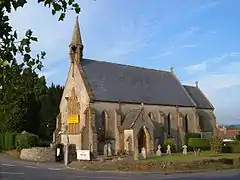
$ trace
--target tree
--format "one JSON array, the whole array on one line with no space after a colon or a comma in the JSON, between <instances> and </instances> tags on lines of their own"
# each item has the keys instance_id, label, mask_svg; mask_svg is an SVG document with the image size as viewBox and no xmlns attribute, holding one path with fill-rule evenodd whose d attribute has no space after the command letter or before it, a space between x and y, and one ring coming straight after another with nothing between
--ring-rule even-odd
<instances>
[{"instance_id":1,"label":"tree","mask_svg":"<svg viewBox=\"0 0 240 180\"><path fill-rule=\"evenodd\" d=\"M33 34L32 30L30 29L26 32L24 38L20 39L18 37L18 32L9 24L9 15L12 11L16 11L20 8L24 8L27 3L27 0L0 0L0 131L19 131L25 128L31 128L32 131L37 131L37 123L30 122L28 119L37 118L33 115L39 105L39 99L42 95L46 86L45 78L39 78L36 72L37 70L41 70L43 66L42 61L47 53L43 51L33 57L31 53L31 43L38 40ZM79 5L73 0L36 0L39 4L49 8L53 15L59 14L58 20L60 21L64 20L66 12L73 9L77 14L81 11Z\"/></svg>"},{"instance_id":2,"label":"tree","mask_svg":"<svg viewBox=\"0 0 240 180\"><path fill-rule=\"evenodd\" d=\"M40 126L39 133L40 137L46 140L52 140L52 134L56 127L56 118L59 113L59 106L61 99L63 91L63 87L59 86L60 85L55 86L53 83L50 87L48 87L47 91L44 97L41 98L41 106L39 114L40 123L39 128Z\"/></svg>"},{"instance_id":3,"label":"tree","mask_svg":"<svg viewBox=\"0 0 240 180\"><path fill-rule=\"evenodd\" d=\"M35 58L31 56L31 42L37 41L37 37L33 37L33 33L30 29L25 33L25 37L21 40L18 39L18 35L17 31L14 31L9 22L9 15L13 10L17 11L21 7L23 8L27 4L27 0L0 0L0 49L0 85L4 87L6 76L10 76L12 71L15 71L16 69L20 70L20 73L26 68L33 70L41 70L43 66L41 60L45 57L46 53L43 51L35 57ZM48 6L52 11L53 16L58 12L60 13L58 21L64 20L65 16L67 10L75 10L76 14L80 12L80 8L78 4L73 0L37 0L39 4L43 4L46 8ZM23 58L21 62L22 63L18 63L16 59L16 55L21 55Z\"/></svg>"}]
</instances>

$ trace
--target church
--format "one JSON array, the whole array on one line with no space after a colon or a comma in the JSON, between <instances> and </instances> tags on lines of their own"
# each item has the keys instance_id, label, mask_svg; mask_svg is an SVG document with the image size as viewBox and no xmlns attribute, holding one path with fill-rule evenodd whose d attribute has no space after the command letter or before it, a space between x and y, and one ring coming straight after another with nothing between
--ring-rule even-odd
<instances>
[{"instance_id":1,"label":"church","mask_svg":"<svg viewBox=\"0 0 240 180\"><path fill-rule=\"evenodd\" d=\"M183 146L185 134L191 132L198 133L203 132L207 132L213 135L217 134L216 123L216 118L214 114L214 107L198 86L198 81L194 86L184 85L183 86L171 67L170 70L159 70L114 63L83 58L83 46L78 19L77 17L74 29L71 42L69 46L70 62L70 66L59 108L60 112L56 119L56 128L53 135L53 142L65 144L68 143L74 145L76 149L89 150L93 155L103 154L103 148L106 143L111 143L111 146L113 154L126 153L131 154L145 147L147 154L152 154L156 151L158 144L163 144L164 140L171 139L179 149Z\"/></svg>"}]
</instances>

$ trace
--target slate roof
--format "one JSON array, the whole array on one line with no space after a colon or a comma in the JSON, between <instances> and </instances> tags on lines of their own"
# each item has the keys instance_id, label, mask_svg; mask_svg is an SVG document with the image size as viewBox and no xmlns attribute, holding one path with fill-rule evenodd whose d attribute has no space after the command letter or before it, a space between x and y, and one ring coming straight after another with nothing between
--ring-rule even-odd
<instances>
[{"instance_id":1,"label":"slate roof","mask_svg":"<svg viewBox=\"0 0 240 180\"><path fill-rule=\"evenodd\" d=\"M214 109L214 108L206 97L203 93L198 87L185 85L182 87L184 87L193 100L197 106L197 108L206 109Z\"/></svg>"},{"instance_id":2,"label":"slate roof","mask_svg":"<svg viewBox=\"0 0 240 180\"><path fill-rule=\"evenodd\" d=\"M87 59L83 59L81 62L82 66L94 95L94 100L104 101L127 102L151 104L165 105L169 105L189 107L195 107L194 103L176 77L170 72L143 68L107 62L93 60Z\"/></svg>"}]
</instances>

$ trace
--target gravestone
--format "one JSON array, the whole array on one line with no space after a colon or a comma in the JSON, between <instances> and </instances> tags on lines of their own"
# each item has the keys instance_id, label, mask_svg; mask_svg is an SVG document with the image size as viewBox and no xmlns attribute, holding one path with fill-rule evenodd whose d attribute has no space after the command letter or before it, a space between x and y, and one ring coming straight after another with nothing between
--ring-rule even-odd
<instances>
[{"instance_id":1,"label":"gravestone","mask_svg":"<svg viewBox=\"0 0 240 180\"><path fill-rule=\"evenodd\" d=\"M171 155L171 146L169 145L167 145L167 149L166 154Z\"/></svg>"},{"instance_id":2,"label":"gravestone","mask_svg":"<svg viewBox=\"0 0 240 180\"><path fill-rule=\"evenodd\" d=\"M183 147L183 155L187 155L187 146L185 144Z\"/></svg>"},{"instance_id":3,"label":"gravestone","mask_svg":"<svg viewBox=\"0 0 240 180\"><path fill-rule=\"evenodd\" d=\"M112 150L111 143L108 143L107 146L107 154L108 156L112 156Z\"/></svg>"},{"instance_id":4,"label":"gravestone","mask_svg":"<svg viewBox=\"0 0 240 180\"><path fill-rule=\"evenodd\" d=\"M108 156L108 145L106 144L104 144L104 156Z\"/></svg>"},{"instance_id":5,"label":"gravestone","mask_svg":"<svg viewBox=\"0 0 240 180\"><path fill-rule=\"evenodd\" d=\"M138 149L135 149L134 154L134 160L139 160L138 155L139 157L139 154Z\"/></svg>"},{"instance_id":6,"label":"gravestone","mask_svg":"<svg viewBox=\"0 0 240 180\"><path fill-rule=\"evenodd\" d=\"M159 156L161 156L162 152L161 151L161 145L159 143L158 148L156 152L156 155Z\"/></svg>"},{"instance_id":7,"label":"gravestone","mask_svg":"<svg viewBox=\"0 0 240 180\"><path fill-rule=\"evenodd\" d=\"M141 150L141 154L144 160L145 158L146 160L146 149L143 147Z\"/></svg>"}]
</instances>

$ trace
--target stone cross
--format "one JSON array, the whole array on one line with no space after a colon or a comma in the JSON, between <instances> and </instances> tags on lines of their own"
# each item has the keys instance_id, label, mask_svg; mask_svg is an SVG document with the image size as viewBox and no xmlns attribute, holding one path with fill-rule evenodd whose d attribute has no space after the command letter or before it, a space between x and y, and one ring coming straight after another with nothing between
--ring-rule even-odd
<instances>
[{"instance_id":1,"label":"stone cross","mask_svg":"<svg viewBox=\"0 0 240 180\"><path fill-rule=\"evenodd\" d=\"M108 145L106 144L104 144L104 156L107 156L108 154Z\"/></svg>"},{"instance_id":2,"label":"stone cross","mask_svg":"<svg viewBox=\"0 0 240 180\"><path fill-rule=\"evenodd\" d=\"M159 144L157 148L158 148L156 154L157 156L161 156L161 152L162 154L161 149L161 145Z\"/></svg>"},{"instance_id":3,"label":"stone cross","mask_svg":"<svg viewBox=\"0 0 240 180\"><path fill-rule=\"evenodd\" d=\"M112 150L111 143L108 143L107 146L107 154L108 156L112 156Z\"/></svg>"},{"instance_id":4,"label":"stone cross","mask_svg":"<svg viewBox=\"0 0 240 180\"><path fill-rule=\"evenodd\" d=\"M169 155L171 155L171 146L169 145L167 145L167 149L166 153Z\"/></svg>"},{"instance_id":5,"label":"stone cross","mask_svg":"<svg viewBox=\"0 0 240 180\"><path fill-rule=\"evenodd\" d=\"M141 154L144 160L145 158L146 160L146 149L143 147L141 150Z\"/></svg>"},{"instance_id":6,"label":"stone cross","mask_svg":"<svg viewBox=\"0 0 240 180\"><path fill-rule=\"evenodd\" d=\"M183 148L183 155L187 155L187 145L184 145Z\"/></svg>"}]
</instances>

